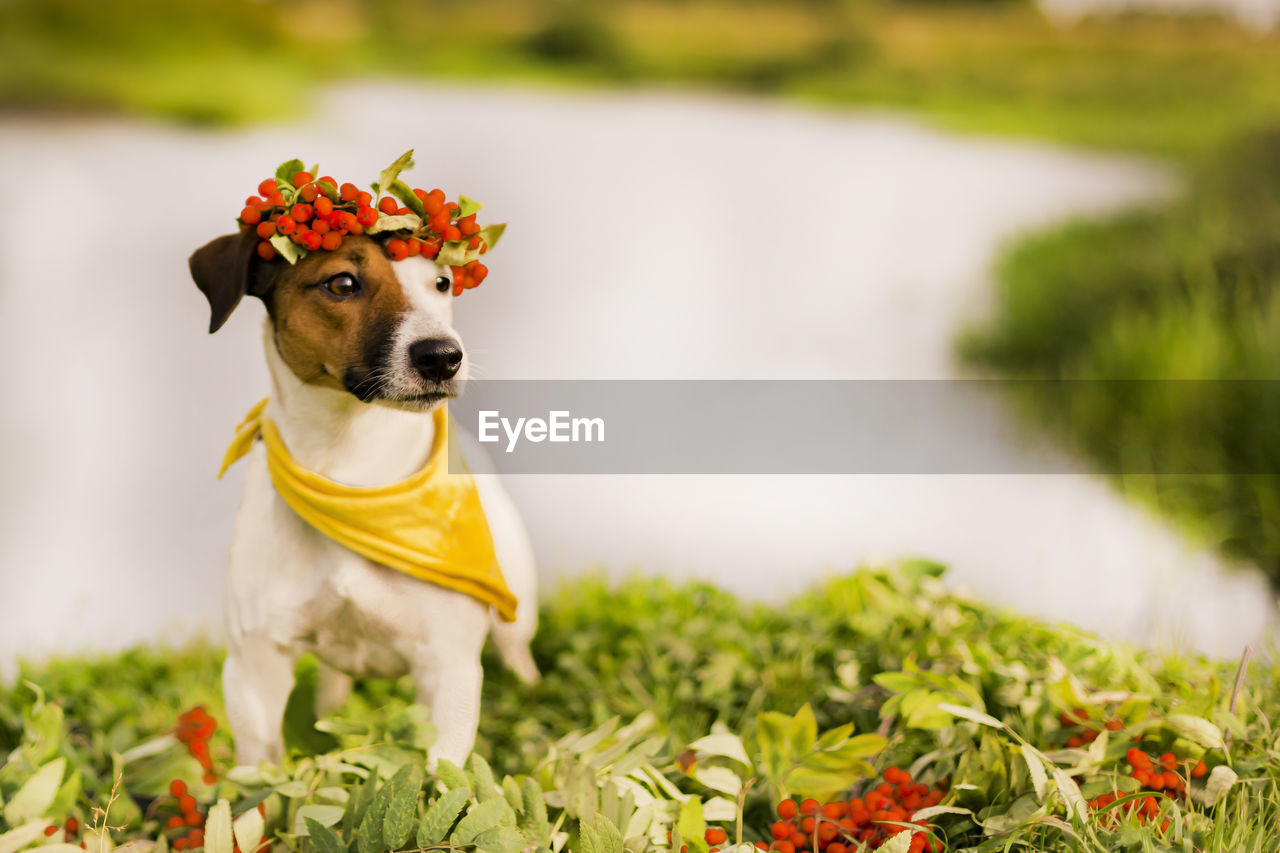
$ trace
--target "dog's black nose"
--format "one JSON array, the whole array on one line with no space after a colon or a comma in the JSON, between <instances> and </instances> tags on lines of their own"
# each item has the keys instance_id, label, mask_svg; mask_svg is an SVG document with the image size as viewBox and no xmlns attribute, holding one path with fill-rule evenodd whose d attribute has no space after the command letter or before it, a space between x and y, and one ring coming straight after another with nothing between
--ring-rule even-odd
<instances>
[{"instance_id":1,"label":"dog's black nose","mask_svg":"<svg viewBox=\"0 0 1280 853\"><path fill-rule=\"evenodd\" d=\"M431 338L420 340L412 344L407 351L410 363L427 381L440 382L450 379L459 371L463 358L463 353L457 341L450 338Z\"/></svg>"}]
</instances>

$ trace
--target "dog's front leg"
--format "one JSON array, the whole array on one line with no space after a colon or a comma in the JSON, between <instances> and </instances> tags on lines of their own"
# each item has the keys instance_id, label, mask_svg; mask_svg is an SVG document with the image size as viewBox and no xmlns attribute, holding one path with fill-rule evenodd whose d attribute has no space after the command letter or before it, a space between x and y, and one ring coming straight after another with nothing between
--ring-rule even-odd
<instances>
[{"instance_id":1,"label":"dog's front leg","mask_svg":"<svg viewBox=\"0 0 1280 853\"><path fill-rule=\"evenodd\" d=\"M294 683L294 655L264 634L252 634L244 637L229 650L223 671L223 687L227 715L235 741L237 764L256 766L262 759L279 764L284 754L282 728L284 710Z\"/></svg>"},{"instance_id":2,"label":"dog's front leg","mask_svg":"<svg viewBox=\"0 0 1280 853\"><path fill-rule=\"evenodd\" d=\"M417 701L430 709L431 719L437 730L437 740L428 752L432 767L440 757L460 766L466 761L474 745L479 717L483 674L479 647L472 650L436 648L425 649L414 667Z\"/></svg>"}]
</instances>

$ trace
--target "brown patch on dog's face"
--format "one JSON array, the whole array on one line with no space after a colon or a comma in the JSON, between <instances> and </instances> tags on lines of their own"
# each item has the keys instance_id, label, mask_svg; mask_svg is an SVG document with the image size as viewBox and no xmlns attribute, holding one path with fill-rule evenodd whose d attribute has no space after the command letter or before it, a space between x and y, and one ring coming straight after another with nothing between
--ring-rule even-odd
<instances>
[{"instance_id":1,"label":"brown patch on dog's face","mask_svg":"<svg viewBox=\"0 0 1280 853\"><path fill-rule=\"evenodd\" d=\"M302 382L350 392L366 402L378 394L379 375L386 368L399 320L410 308L410 302L385 253L373 239L348 236L337 251L312 252L295 265L272 262L270 295L265 299L278 350L285 363Z\"/></svg>"}]
</instances>

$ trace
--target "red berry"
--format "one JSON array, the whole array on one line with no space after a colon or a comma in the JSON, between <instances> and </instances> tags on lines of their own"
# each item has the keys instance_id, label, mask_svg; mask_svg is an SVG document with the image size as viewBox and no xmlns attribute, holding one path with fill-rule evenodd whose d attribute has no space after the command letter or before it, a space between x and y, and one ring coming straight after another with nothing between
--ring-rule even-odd
<instances>
[{"instance_id":1,"label":"red berry","mask_svg":"<svg viewBox=\"0 0 1280 853\"><path fill-rule=\"evenodd\" d=\"M421 201L425 203L427 196L427 192L419 188L414 188L412 191L417 198Z\"/></svg>"},{"instance_id":2,"label":"red berry","mask_svg":"<svg viewBox=\"0 0 1280 853\"><path fill-rule=\"evenodd\" d=\"M455 278L453 285L452 291L452 295L456 297L461 295L464 289L463 283Z\"/></svg>"},{"instance_id":3,"label":"red berry","mask_svg":"<svg viewBox=\"0 0 1280 853\"><path fill-rule=\"evenodd\" d=\"M312 183L305 186L299 191L298 196L303 202L308 203L314 202L319 194L316 184Z\"/></svg>"},{"instance_id":4,"label":"red berry","mask_svg":"<svg viewBox=\"0 0 1280 853\"><path fill-rule=\"evenodd\" d=\"M326 196L319 196L314 203L314 212L317 216L326 217L332 213L333 209L333 204Z\"/></svg>"},{"instance_id":5,"label":"red berry","mask_svg":"<svg viewBox=\"0 0 1280 853\"><path fill-rule=\"evenodd\" d=\"M724 829L717 827L710 827L706 829L704 836L707 843L716 845L724 843L727 839L727 834Z\"/></svg>"},{"instance_id":6,"label":"red berry","mask_svg":"<svg viewBox=\"0 0 1280 853\"><path fill-rule=\"evenodd\" d=\"M342 184L339 190L339 196L342 201L350 202L355 201L360 193L357 186L349 182Z\"/></svg>"},{"instance_id":7,"label":"red berry","mask_svg":"<svg viewBox=\"0 0 1280 853\"><path fill-rule=\"evenodd\" d=\"M1207 767L1204 761L1200 760L1191 771L1190 775L1194 778L1203 778L1207 773Z\"/></svg>"},{"instance_id":8,"label":"red berry","mask_svg":"<svg viewBox=\"0 0 1280 853\"><path fill-rule=\"evenodd\" d=\"M420 255L423 243L416 238L411 238L406 241L408 252L408 257L414 257Z\"/></svg>"},{"instance_id":9,"label":"red berry","mask_svg":"<svg viewBox=\"0 0 1280 853\"><path fill-rule=\"evenodd\" d=\"M777 807L777 815L784 820L789 820L794 818L798 812L798 807L794 800L790 799L785 799L780 802Z\"/></svg>"},{"instance_id":10,"label":"red berry","mask_svg":"<svg viewBox=\"0 0 1280 853\"><path fill-rule=\"evenodd\" d=\"M51 836L57 833L61 829L55 825L50 825L45 828L44 832L45 836Z\"/></svg>"},{"instance_id":11,"label":"red berry","mask_svg":"<svg viewBox=\"0 0 1280 853\"><path fill-rule=\"evenodd\" d=\"M202 777L202 781L207 785L211 785L216 783L217 779L216 775L211 772L205 772Z\"/></svg>"},{"instance_id":12,"label":"red berry","mask_svg":"<svg viewBox=\"0 0 1280 853\"><path fill-rule=\"evenodd\" d=\"M266 261L273 260L276 256L276 249L268 242L262 241L258 243L256 251L259 257Z\"/></svg>"},{"instance_id":13,"label":"red berry","mask_svg":"<svg viewBox=\"0 0 1280 853\"><path fill-rule=\"evenodd\" d=\"M356 201L358 207L371 207L373 204L373 197L371 193L362 191L357 194Z\"/></svg>"},{"instance_id":14,"label":"red berry","mask_svg":"<svg viewBox=\"0 0 1280 853\"><path fill-rule=\"evenodd\" d=\"M256 228L256 234L260 239L267 240L276 233L276 224L272 221L263 221L258 224ZM179 737L183 739L180 732Z\"/></svg>"},{"instance_id":15,"label":"red berry","mask_svg":"<svg viewBox=\"0 0 1280 853\"><path fill-rule=\"evenodd\" d=\"M179 816L176 816L169 818L166 824L168 828L176 828L185 826L185 820Z\"/></svg>"},{"instance_id":16,"label":"red berry","mask_svg":"<svg viewBox=\"0 0 1280 853\"><path fill-rule=\"evenodd\" d=\"M276 229L278 233L288 236L293 233L297 226L296 221L290 216L286 214L281 216L276 222Z\"/></svg>"},{"instance_id":17,"label":"red berry","mask_svg":"<svg viewBox=\"0 0 1280 853\"><path fill-rule=\"evenodd\" d=\"M1109 731L1120 731L1124 726L1123 721L1118 718L1112 718L1106 721L1105 726Z\"/></svg>"},{"instance_id":18,"label":"red berry","mask_svg":"<svg viewBox=\"0 0 1280 853\"><path fill-rule=\"evenodd\" d=\"M311 205L303 203L293 205L290 211L291 218L298 222L306 222L310 221L313 215L313 209Z\"/></svg>"},{"instance_id":19,"label":"red berry","mask_svg":"<svg viewBox=\"0 0 1280 853\"><path fill-rule=\"evenodd\" d=\"M204 819L202 815L195 811L185 814L184 818L187 825L193 827L198 827L202 825Z\"/></svg>"},{"instance_id":20,"label":"red berry","mask_svg":"<svg viewBox=\"0 0 1280 853\"><path fill-rule=\"evenodd\" d=\"M392 259L397 261L405 259L408 255L408 247L405 241L398 239L393 239L388 242L385 247L386 252Z\"/></svg>"},{"instance_id":21,"label":"red berry","mask_svg":"<svg viewBox=\"0 0 1280 853\"><path fill-rule=\"evenodd\" d=\"M371 227L377 222L378 216L378 212L370 207L361 207L355 215L355 219L361 226L366 228Z\"/></svg>"},{"instance_id":22,"label":"red berry","mask_svg":"<svg viewBox=\"0 0 1280 853\"><path fill-rule=\"evenodd\" d=\"M385 196L378 202L378 209L382 212L388 215L392 215L396 214L398 207L396 199L390 196Z\"/></svg>"},{"instance_id":23,"label":"red berry","mask_svg":"<svg viewBox=\"0 0 1280 853\"><path fill-rule=\"evenodd\" d=\"M806 848L809 842L809 837L803 833L798 832L791 835L788 840L795 846L797 850L802 850Z\"/></svg>"},{"instance_id":24,"label":"red berry","mask_svg":"<svg viewBox=\"0 0 1280 853\"><path fill-rule=\"evenodd\" d=\"M177 779L173 779L169 785L169 792L174 798L181 797L187 793L187 787L184 781Z\"/></svg>"},{"instance_id":25,"label":"red berry","mask_svg":"<svg viewBox=\"0 0 1280 853\"><path fill-rule=\"evenodd\" d=\"M329 232L331 228L328 218L315 218L312 223L312 228L313 232L323 235Z\"/></svg>"},{"instance_id":26,"label":"red berry","mask_svg":"<svg viewBox=\"0 0 1280 853\"><path fill-rule=\"evenodd\" d=\"M331 251L339 249L342 244L342 237L340 233L336 231L330 231L322 235L321 246L324 250Z\"/></svg>"},{"instance_id":27,"label":"red berry","mask_svg":"<svg viewBox=\"0 0 1280 853\"><path fill-rule=\"evenodd\" d=\"M261 213L256 207L246 206L241 212L240 217L240 221L246 225L251 226L258 224L261 220Z\"/></svg>"},{"instance_id":28,"label":"red berry","mask_svg":"<svg viewBox=\"0 0 1280 853\"><path fill-rule=\"evenodd\" d=\"M443 211L443 202L435 196L428 194L423 203L425 212L428 218L432 218Z\"/></svg>"},{"instance_id":29,"label":"red berry","mask_svg":"<svg viewBox=\"0 0 1280 853\"><path fill-rule=\"evenodd\" d=\"M323 235L313 230L306 232L303 241L304 246L310 251L315 251L321 248L323 239Z\"/></svg>"},{"instance_id":30,"label":"red berry","mask_svg":"<svg viewBox=\"0 0 1280 853\"><path fill-rule=\"evenodd\" d=\"M449 225L443 230L442 235L445 241L456 241L461 239L461 233L455 226Z\"/></svg>"},{"instance_id":31,"label":"red berry","mask_svg":"<svg viewBox=\"0 0 1280 853\"><path fill-rule=\"evenodd\" d=\"M78 832L79 825L77 819L72 816L65 821L64 828L67 833L73 835Z\"/></svg>"},{"instance_id":32,"label":"red berry","mask_svg":"<svg viewBox=\"0 0 1280 853\"><path fill-rule=\"evenodd\" d=\"M291 180L292 184L295 188L300 188L312 182L314 178L310 173L303 171L299 171L293 175Z\"/></svg>"},{"instance_id":33,"label":"red berry","mask_svg":"<svg viewBox=\"0 0 1280 853\"><path fill-rule=\"evenodd\" d=\"M185 813L190 813L195 810L196 804L194 797L188 794L179 795L178 802L180 810Z\"/></svg>"},{"instance_id":34,"label":"red berry","mask_svg":"<svg viewBox=\"0 0 1280 853\"><path fill-rule=\"evenodd\" d=\"M273 177L262 181L258 186L258 193L265 198L268 198L278 191L277 182Z\"/></svg>"}]
</instances>

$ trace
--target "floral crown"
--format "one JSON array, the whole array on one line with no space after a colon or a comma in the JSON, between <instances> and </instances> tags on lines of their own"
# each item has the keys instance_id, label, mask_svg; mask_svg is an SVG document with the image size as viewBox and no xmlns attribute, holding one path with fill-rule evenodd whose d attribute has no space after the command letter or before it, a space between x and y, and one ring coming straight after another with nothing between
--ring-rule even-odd
<instances>
[{"instance_id":1,"label":"floral crown","mask_svg":"<svg viewBox=\"0 0 1280 853\"><path fill-rule=\"evenodd\" d=\"M256 254L266 262L281 257L293 265L312 251L333 251L341 247L345 235L382 235L384 252L394 260L420 255L452 268L454 296L483 282L489 270L478 258L497 243L507 227L503 224L481 227L475 220L481 204L461 194L456 202L449 201L441 189L424 190L410 187L398 178L401 172L413 166L411 149L382 171L369 192L327 176L317 177L318 165L309 170L297 158L279 165L274 176L259 183L257 195L248 197L238 219L241 230L254 229L260 239Z\"/></svg>"}]
</instances>

